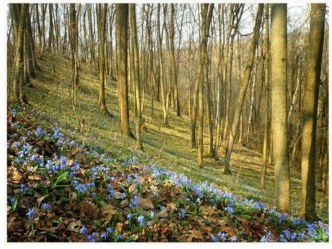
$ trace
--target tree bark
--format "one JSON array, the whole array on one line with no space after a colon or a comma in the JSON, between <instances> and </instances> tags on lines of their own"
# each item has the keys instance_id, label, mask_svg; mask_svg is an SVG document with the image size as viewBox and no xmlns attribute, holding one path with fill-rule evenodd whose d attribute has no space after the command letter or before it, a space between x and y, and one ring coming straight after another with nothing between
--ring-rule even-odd
<instances>
[{"instance_id":1,"label":"tree bark","mask_svg":"<svg viewBox=\"0 0 332 249\"><path fill-rule=\"evenodd\" d=\"M326 4L311 4L310 23L309 46L308 50L306 91L305 91L303 108L304 116L304 121L302 141L302 154L301 158L302 180L302 195L301 216L308 220L314 220L317 218L315 210L315 176L316 154L316 132L317 116L318 98L321 66L324 36L325 12Z\"/></svg>"},{"instance_id":2,"label":"tree bark","mask_svg":"<svg viewBox=\"0 0 332 249\"><path fill-rule=\"evenodd\" d=\"M287 4L272 4L271 39L271 79L272 119L274 161L275 173L275 191L276 205L279 211L284 212L290 212L290 178L288 152L287 105L286 107L287 99L286 87L287 83Z\"/></svg>"},{"instance_id":3,"label":"tree bark","mask_svg":"<svg viewBox=\"0 0 332 249\"><path fill-rule=\"evenodd\" d=\"M127 52L128 44L128 4L116 4L116 18L117 48L118 70L118 91L119 105L120 121L120 125L121 133L126 136L130 136L133 137L129 124L129 116L128 93L128 81L127 77L128 73L127 66L128 50Z\"/></svg>"},{"instance_id":4,"label":"tree bark","mask_svg":"<svg viewBox=\"0 0 332 249\"><path fill-rule=\"evenodd\" d=\"M230 159L237 130L242 109L245 96L247 90L254 61L255 55L256 46L259 38L259 29L261 24L263 8L264 4L259 4L255 22L254 33L248 49L246 68L243 76L239 94L235 108L234 115L230 132L228 137L226 149L225 161L224 174L231 174L230 167Z\"/></svg>"}]
</instances>

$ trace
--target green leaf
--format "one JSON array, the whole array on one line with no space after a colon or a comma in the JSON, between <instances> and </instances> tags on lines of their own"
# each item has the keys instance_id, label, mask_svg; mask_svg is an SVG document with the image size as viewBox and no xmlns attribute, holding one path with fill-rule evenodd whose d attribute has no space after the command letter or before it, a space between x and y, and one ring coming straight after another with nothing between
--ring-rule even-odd
<instances>
[{"instance_id":1,"label":"green leaf","mask_svg":"<svg viewBox=\"0 0 332 249\"><path fill-rule=\"evenodd\" d=\"M53 183L52 188L58 187L57 186L57 185L65 180L66 180L66 179L68 175L68 171L65 171L65 172L58 176L55 182Z\"/></svg>"}]
</instances>

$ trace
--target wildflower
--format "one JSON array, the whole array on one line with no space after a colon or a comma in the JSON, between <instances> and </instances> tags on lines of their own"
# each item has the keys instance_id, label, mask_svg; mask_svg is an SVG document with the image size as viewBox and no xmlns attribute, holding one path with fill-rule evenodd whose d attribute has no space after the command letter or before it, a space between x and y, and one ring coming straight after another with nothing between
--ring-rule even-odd
<instances>
[{"instance_id":1,"label":"wildflower","mask_svg":"<svg viewBox=\"0 0 332 249\"><path fill-rule=\"evenodd\" d=\"M124 199L127 197L126 193L122 193L120 198L123 200Z\"/></svg>"},{"instance_id":2,"label":"wildflower","mask_svg":"<svg viewBox=\"0 0 332 249\"><path fill-rule=\"evenodd\" d=\"M84 184L77 184L75 187L75 189L81 193L83 193L87 192L87 186Z\"/></svg>"},{"instance_id":3,"label":"wildflower","mask_svg":"<svg viewBox=\"0 0 332 249\"><path fill-rule=\"evenodd\" d=\"M233 214L233 208L229 206L228 206L224 209L232 216Z\"/></svg>"},{"instance_id":4,"label":"wildflower","mask_svg":"<svg viewBox=\"0 0 332 249\"><path fill-rule=\"evenodd\" d=\"M138 222L140 226L144 226L144 216L140 215L139 217L138 215L137 222Z\"/></svg>"},{"instance_id":5,"label":"wildflower","mask_svg":"<svg viewBox=\"0 0 332 249\"><path fill-rule=\"evenodd\" d=\"M265 230L264 230L266 234L263 236L262 237L260 241L261 242L268 242L272 240L270 238L272 234L270 231L268 232Z\"/></svg>"},{"instance_id":6,"label":"wildflower","mask_svg":"<svg viewBox=\"0 0 332 249\"><path fill-rule=\"evenodd\" d=\"M108 227L106 230L108 234L114 233L113 232L113 228L112 227Z\"/></svg>"},{"instance_id":7,"label":"wildflower","mask_svg":"<svg viewBox=\"0 0 332 249\"><path fill-rule=\"evenodd\" d=\"M288 215L286 214L281 214L281 215L278 221L278 223L280 226L283 222L284 221L288 219Z\"/></svg>"},{"instance_id":8,"label":"wildflower","mask_svg":"<svg viewBox=\"0 0 332 249\"><path fill-rule=\"evenodd\" d=\"M41 205L41 209L44 210L50 210L51 208L51 207L48 203L44 203Z\"/></svg>"},{"instance_id":9,"label":"wildflower","mask_svg":"<svg viewBox=\"0 0 332 249\"><path fill-rule=\"evenodd\" d=\"M227 238L227 234L219 232L217 235L222 241L225 241Z\"/></svg>"},{"instance_id":10,"label":"wildflower","mask_svg":"<svg viewBox=\"0 0 332 249\"><path fill-rule=\"evenodd\" d=\"M83 225L84 226L80 229L80 233L85 235L87 231L86 227Z\"/></svg>"},{"instance_id":11,"label":"wildflower","mask_svg":"<svg viewBox=\"0 0 332 249\"><path fill-rule=\"evenodd\" d=\"M130 185L132 183L132 179L131 175L128 175L126 179L126 180Z\"/></svg>"},{"instance_id":12,"label":"wildflower","mask_svg":"<svg viewBox=\"0 0 332 249\"><path fill-rule=\"evenodd\" d=\"M218 238L214 235L211 235L211 241L214 242L219 242Z\"/></svg>"},{"instance_id":13,"label":"wildflower","mask_svg":"<svg viewBox=\"0 0 332 249\"><path fill-rule=\"evenodd\" d=\"M128 214L127 217L128 220L131 220L132 216L131 214Z\"/></svg>"},{"instance_id":14,"label":"wildflower","mask_svg":"<svg viewBox=\"0 0 332 249\"><path fill-rule=\"evenodd\" d=\"M237 235L236 237L235 235L231 237L230 240L230 241L235 242L237 241Z\"/></svg>"},{"instance_id":15,"label":"wildflower","mask_svg":"<svg viewBox=\"0 0 332 249\"><path fill-rule=\"evenodd\" d=\"M12 197L9 199L10 203L14 203L16 200L16 198L14 197Z\"/></svg>"},{"instance_id":16,"label":"wildflower","mask_svg":"<svg viewBox=\"0 0 332 249\"><path fill-rule=\"evenodd\" d=\"M27 213L26 214L26 215L29 219L34 218L37 214L34 208L29 208Z\"/></svg>"},{"instance_id":17,"label":"wildflower","mask_svg":"<svg viewBox=\"0 0 332 249\"><path fill-rule=\"evenodd\" d=\"M96 238L97 234L95 233L93 233L86 236L88 242L96 242L97 241Z\"/></svg>"},{"instance_id":18,"label":"wildflower","mask_svg":"<svg viewBox=\"0 0 332 249\"><path fill-rule=\"evenodd\" d=\"M186 214L186 210L182 208L181 210L180 208L179 217L181 219L183 219L184 218Z\"/></svg>"},{"instance_id":19,"label":"wildflower","mask_svg":"<svg viewBox=\"0 0 332 249\"><path fill-rule=\"evenodd\" d=\"M138 196L134 196L130 201L129 207L131 208L132 207L137 207L138 205Z\"/></svg>"},{"instance_id":20,"label":"wildflower","mask_svg":"<svg viewBox=\"0 0 332 249\"><path fill-rule=\"evenodd\" d=\"M151 219L153 219L155 214L153 213L155 212L151 211L150 214Z\"/></svg>"},{"instance_id":21,"label":"wildflower","mask_svg":"<svg viewBox=\"0 0 332 249\"><path fill-rule=\"evenodd\" d=\"M29 189L25 184L21 184L20 186L23 191L24 192L30 191L29 190Z\"/></svg>"},{"instance_id":22,"label":"wildflower","mask_svg":"<svg viewBox=\"0 0 332 249\"><path fill-rule=\"evenodd\" d=\"M116 240L120 240L123 239L123 235L122 234L118 234L116 237Z\"/></svg>"},{"instance_id":23,"label":"wildflower","mask_svg":"<svg viewBox=\"0 0 332 249\"><path fill-rule=\"evenodd\" d=\"M106 232L103 232L101 235L101 239L106 240L108 236Z\"/></svg>"}]
</instances>

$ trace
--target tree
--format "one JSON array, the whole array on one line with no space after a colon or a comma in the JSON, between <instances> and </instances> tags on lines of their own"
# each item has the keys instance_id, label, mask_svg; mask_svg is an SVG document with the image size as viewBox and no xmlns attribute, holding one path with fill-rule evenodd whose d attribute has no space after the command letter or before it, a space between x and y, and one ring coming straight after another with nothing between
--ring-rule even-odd
<instances>
[{"instance_id":1,"label":"tree","mask_svg":"<svg viewBox=\"0 0 332 249\"><path fill-rule=\"evenodd\" d=\"M27 102L24 90L24 84L25 86L24 77L24 32L26 25L26 17L29 6L28 4L11 4L10 7L11 13L13 20L14 31L15 53L15 57L14 70L12 84L12 92L11 96L13 102L22 104Z\"/></svg>"},{"instance_id":2,"label":"tree","mask_svg":"<svg viewBox=\"0 0 332 249\"><path fill-rule=\"evenodd\" d=\"M161 5L162 4L158 3L157 14L157 29L158 43L158 47L159 71L160 75L159 77L161 90L163 109L163 119L164 125L168 126L168 96L169 96L167 88L165 83L164 76L164 66L162 46L163 34L163 28L161 31L161 24L160 20L161 10Z\"/></svg>"},{"instance_id":3,"label":"tree","mask_svg":"<svg viewBox=\"0 0 332 249\"><path fill-rule=\"evenodd\" d=\"M107 8L107 4L97 4L98 33L99 37L99 76L100 80L99 97L99 104L100 110L104 113L109 115L109 113L106 106L105 95L106 74L105 61L105 30L106 24Z\"/></svg>"},{"instance_id":4,"label":"tree","mask_svg":"<svg viewBox=\"0 0 332 249\"><path fill-rule=\"evenodd\" d=\"M269 135L270 119L269 114L270 104L269 106L270 100L270 95L269 74L270 64L269 66L270 57L269 52L270 54L269 47L269 4L265 4L264 12L265 16L264 22L265 24L265 34L264 38L265 52L265 70L264 74L265 78L264 77L265 85L265 103L264 124L264 130L263 159L263 163L261 175L261 187L264 188L265 186L265 177L266 171L268 164L268 155L269 151L268 149L269 139Z\"/></svg>"},{"instance_id":5,"label":"tree","mask_svg":"<svg viewBox=\"0 0 332 249\"><path fill-rule=\"evenodd\" d=\"M324 35L325 12L326 4L311 4L310 22L309 46L308 50L306 86L305 90L303 110L304 114L303 118L304 120L302 142L302 154L301 158L302 180L302 195L301 216L308 220L312 220L316 219L315 204L315 176L316 154L316 134L317 116L318 98L322 58Z\"/></svg>"},{"instance_id":6,"label":"tree","mask_svg":"<svg viewBox=\"0 0 332 249\"><path fill-rule=\"evenodd\" d=\"M75 4L70 4L70 42L71 50L72 70L72 100L73 104L77 104L77 94L79 82L78 67L78 43L77 26L76 15Z\"/></svg>"},{"instance_id":7,"label":"tree","mask_svg":"<svg viewBox=\"0 0 332 249\"><path fill-rule=\"evenodd\" d=\"M136 114L137 112L136 119L136 134L137 146L140 151L143 147L142 145L141 134L141 123L142 117L141 110L140 89L140 74L139 63L138 46L137 37L136 16L136 11L135 9L136 5L134 4L130 4L130 16L131 34L131 38L133 51L134 63L134 80L135 90Z\"/></svg>"},{"instance_id":8,"label":"tree","mask_svg":"<svg viewBox=\"0 0 332 249\"><path fill-rule=\"evenodd\" d=\"M200 56L199 91L199 120L198 143L198 163L201 168L203 165L203 136L204 114L204 89L205 73L205 69L207 57L207 45L209 34L209 29L212 17L214 4L201 4L201 23L200 30L201 34L200 39L201 39L200 44Z\"/></svg>"},{"instance_id":9,"label":"tree","mask_svg":"<svg viewBox=\"0 0 332 249\"><path fill-rule=\"evenodd\" d=\"M128 96L127 65L127 58L128 56L127 51L128 43L127 45L128 37L128 4L116 4L116 31L117 49L118 71L118 92L119 104L120 124L120 128L123 135L129 136L133 136L129 124L129 113Z\"/></svg>"},{"instance_id":10,"label":"tree","mask_svg":"<svg viewBox=\"0 0 332 249\"><path fill-rule=\"evenodd\" d=\"M283 212L290 212L290 175L288 161L288 143L287 116L286 101L287 95L286 91L287 79L287 4L272 4L271 31L271 89L272 111L272 118L273 148L274 158L275 180L275 190L276 204L278 209Z\"/></svg>"},{"instance_id":11,"label":"tree","mask_svg":"<svg viewBox=\"0 0 332 249\"><path fill-rule=\"evenodd\" d=\"M254 33L249 46L248 51L246 65L244 74L242 80L239 94L235 108L234 115L230 132L228 137L226 149L225 161L224 174L231 174L230 167L230 159L233 148L234 143L237 130L245 96L248 86L255 56L256 47L259 37L259 30L261 23L264 4L259 4L254 28Z\"/></svg>"}]
</instances>

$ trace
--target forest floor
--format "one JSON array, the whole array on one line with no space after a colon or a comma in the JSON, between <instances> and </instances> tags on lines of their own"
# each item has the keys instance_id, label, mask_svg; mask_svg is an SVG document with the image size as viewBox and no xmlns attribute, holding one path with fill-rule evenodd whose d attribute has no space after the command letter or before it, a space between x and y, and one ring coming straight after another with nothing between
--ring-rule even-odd
<instances>
[{"instance_id":1,"label":"forest floor","mask_svg":"<svg viewBox=\"0 0 332 249\"><path fill-rule=\"evenodd\" d=\"M205 130L205 147L204 168L199 168L196 162L196 150L191 148L190 139L190 121L187 115L176 117L175 112L170 109L169 124L166 128L162 123L162 105L154 100L153 117L150 99L146 97L144 101L143 113L147 130L143 132L143 140L144 152L137 150L135 140L124 137L119 133L118 104L116 82L110 81L106 87L106 101L108 110L114 115L113 119L100 113L98 105L98 93L99 85L98 76L92 73L90 65L83 64L80 73L80 89L78 93L78 104L74 110L70 100L71 80L71 62L59 55L47 54L38 60L41 72L36 71L37 77L32 80L33 87L28 89L27 96L36 117L34 126L52 127L57 126L62 127L63 133L77 141L93 147L97 147L109 153L112 157L127 160L137 159L139 165L150 165L155 164L168 170L187 176L195 183L205 182L212 183L220 190L228 191L246 198L264 202L271 208L274 204L274 191L273 164L268 167L266 179L266 189L261 189L259 185L262 160L260 154L241 146L236 145L231 159L232 163L231 168L233 174L229 175L222 174L222 161L216 161L208 156L208 134ZM301 185L299 172L291 170L291 202L293 215L298 215L300 205ZM319 193L317 193L318 204L317 208L319 216L323 222L328 222L328 200ZM82 131L78 132L78 119L84 119L84 126ZM132 119L130 123L132 131L135 131ZM219 155L223 155L223 151L219 151Z\"/></svg>"}]
</instances>

